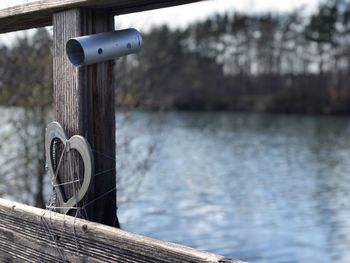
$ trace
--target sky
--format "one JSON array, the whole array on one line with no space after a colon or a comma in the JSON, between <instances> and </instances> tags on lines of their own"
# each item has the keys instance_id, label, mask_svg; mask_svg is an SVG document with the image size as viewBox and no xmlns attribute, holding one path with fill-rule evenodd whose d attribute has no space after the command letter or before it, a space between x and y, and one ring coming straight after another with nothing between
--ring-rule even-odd
<instances>
[{"instance_id":1,"label":"sky","mask_svg":"<svg viewBox=\"0 0 350 263\"><path fill-rule=\"evenodd\" d=\"M150 28L155 25L166 24L172 27L184 27L190 23L198 20L202 20L211 15L216 13L233 12L238 11L251 13L260 12L286 12L301 8L306 12L312 12L317 6L318 0L207 0L191 4L142 12L119 16L115 18L116 26L117 29L129 27L134 27L140 30L141 32ZM0 0L0 8L8 7L37 0ZM0 44L11 44L16 35L24 33L12 33L8 34L0 34Z\"/></svg>"},{"instance_id":2,"label":"sky","mask_svg":"<svg viewBox=\"0 0 350 263\"><path fill-rule=\"evenodd\" d=\"M192 22L198 20L202 20L211 15L218 13L223 13L229 11L238 11L251 13L260 12L286 12L301 8L306 12L310 12L316 8L319 0L208 0L200 2L173 7L160 9L132 14L116 17L116 27L118 28L131 26L140 27L147 29L152 25L167 24L172 27L183 27ZM129 23L135 23L133 25Z\"/></svg>"}]
</instances>

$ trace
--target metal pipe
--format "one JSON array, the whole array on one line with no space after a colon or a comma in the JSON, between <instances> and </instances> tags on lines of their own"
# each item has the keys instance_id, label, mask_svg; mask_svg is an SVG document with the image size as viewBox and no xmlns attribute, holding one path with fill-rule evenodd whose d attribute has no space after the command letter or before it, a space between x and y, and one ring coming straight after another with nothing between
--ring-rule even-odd
<instances>
[{"instance_id":1,"label":"metal pipe","mask_svg":"<svg viewBox=\"0 0 350 263\"><path fill-rule=\"evenodd\" d=\"M142 45L142 35L135 29L132 28L128 29L110 32L100 33L92 35L87 35L69 39L66 45L66 52L69 59L74 66L82 66L101 62L130 54L139 52Z\"/></svg>"}]
</instances>

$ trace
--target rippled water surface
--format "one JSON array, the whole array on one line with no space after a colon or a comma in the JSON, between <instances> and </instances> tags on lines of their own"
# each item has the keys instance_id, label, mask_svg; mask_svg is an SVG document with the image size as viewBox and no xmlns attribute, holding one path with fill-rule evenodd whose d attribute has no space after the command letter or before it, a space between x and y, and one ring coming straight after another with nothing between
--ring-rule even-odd
<instances>
[{"instance_id":1,"label":"rippled water surface","mask_svg":"<svg viewBox=\"0 0 350 263\"><path fill-rule=\"evenodd\" d=\"M119 138L137 135L130 148L142 153L142 148L155 141L155 149L151 155L152 161L136 192L131 193L132 198L127 202L120 202L119 215L123 228L138 233L253 262L350 262L350 119L346 117L295 116L225 113L170 113L159 115L148 113L134 113L126 124L119 117L117 121L123 123L117 132ZM121 201L127 198L122 190L118 196ZM126 158L123 153L119 151L119 158ZM121 176L128 174L123 172L124 167L120 172Z\"/></svg>"}]
</instances>

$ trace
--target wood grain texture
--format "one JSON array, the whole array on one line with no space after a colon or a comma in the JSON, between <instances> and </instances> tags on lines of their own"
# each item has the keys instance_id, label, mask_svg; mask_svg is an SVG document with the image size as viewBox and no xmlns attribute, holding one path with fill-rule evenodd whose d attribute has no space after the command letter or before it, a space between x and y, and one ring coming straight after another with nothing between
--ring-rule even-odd
<instances>
[{"instance_id":1,"label":"wood grain texture","mask_svg":"<svg viewBox=\"0 0 350 263\"><path fill-rule=\"evenodd\" d=\"M84 136L89 142L94 152L95 166L95 174L91 188L87 197L81 202L80 206L86 206L86 213L81 214L87 219L104 224L120 226L116 217L116 187L115 138L115 98L114 94L115 84L113 71L114 61L108 61L94 65L77 68L68 61L65 51L65 45L70 38L82 35L111 31L114 27L113 15L107 10L101 9L80 8L56 13L53 18L54 34L54 46L53 65L55 117L65 130L68 137L76 134ZM83 180L82 173L82 165L77 154L69 158L66 154L59 175L60 181L64 183L79 179ZM71 197L79 186L70 184L64 186L65 197ZM71 216L76 212L72 209Z\"/></svg>"},{"instance_id":2,"label":"wood grain texture","mask_svg":"<svg viewBox=\"0 0 350 263\"><path fill-rule=\"evenodd\" d=\"M141 11L189 3L198 1L200 0L32 0L25 4L9 7L4 9L0 9L0 33L8 32L38 27L47 26L52 24L52 15L56 12L82 7L97 8L108 8L109 11L115 15Z\"/></svg>"},{"instance_id":3,"label":"wood grain texture","mask_svg":"<svg viewBox=\"0 0 350 263\"><path fill-rule=\"evenodd\" d=\"M98 263L121 262L190 262L197 263L204 262L239 263L240 261L230 259L210 253L199 251L188 247L161 241L138 235L107 226L44 210L1 199L0 200L0 262L56 262L87 262Z\"/></svg>"}]
</instances>

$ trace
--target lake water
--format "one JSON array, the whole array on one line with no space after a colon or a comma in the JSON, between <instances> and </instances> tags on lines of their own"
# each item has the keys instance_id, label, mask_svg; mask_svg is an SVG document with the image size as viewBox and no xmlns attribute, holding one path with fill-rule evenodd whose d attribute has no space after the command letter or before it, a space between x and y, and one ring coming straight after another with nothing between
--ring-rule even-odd
<instances>
[{"instance_id":1,"label":"lake water","mask_svg":"<svg viewBox=\"0 0 350 263\"><path fill-rule=\"evenodd\" d=\"M166 113L160 114L139 112L127 115L117 114L117 155L119 186L119 215L122 227L127 230L159 239L180 243L219 254L258 263L267 262L277 263L290 262L331 262L346 263L350 261L350 117L312 116L297 116L237 113Z\"/></svg>"},{"instance_id":2,"label":"lake water","mask_svg":"<svg viewBox=\"0 0 350 263\"><path fill-rule=\"evenodd\" d=\"M136 133L139 139L135 144L135 149L150 141L158 141L152 159L152 164L142 181L132 200L119 208L119 215L123 227L131 231L161 239L188 245L220 254L253 262L339 262L350 263L350 119L346 117L296 116L257 114L215 113L167 113L157 117L148 113L137 113L119 131L119 136L124 137L128 133Z\"/></svg>"}]
</instances>

